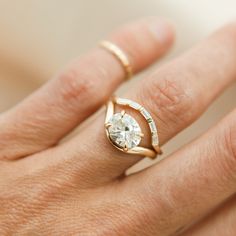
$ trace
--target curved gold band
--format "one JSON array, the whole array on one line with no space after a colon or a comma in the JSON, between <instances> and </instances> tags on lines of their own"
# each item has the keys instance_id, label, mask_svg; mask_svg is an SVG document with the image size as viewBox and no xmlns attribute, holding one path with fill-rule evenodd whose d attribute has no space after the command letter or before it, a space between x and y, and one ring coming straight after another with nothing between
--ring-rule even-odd
<instances>
[{"instance_id":1,"label":"curved gold band","mask_svg":"<svg viewBox=\"0 0 236 236\"><path fill-rule=\"evenodd\" d=\"M102 41L100 44L101 47L107 50L115 56L119 61L123 67L125 71L126 75L126 80L130 79L132 77L133 73L131 65L127 56L118 46L108 41Z\"/></svg>"},{"instance_id":2,"label":"curved gold band","mask_svg":"<svg viewBox=\"0 0 236 236\"><path fill-rule=\"evenodd\" d=\"M118 149L127 153L134 154L136 154L148 157L152 159L156 159L157 155L162 154L162 151L159 145L159 142L157 130L155 123L151 116L146 110L146 109L137 103L130 100L129 99L114 97L114 98L107 102L107 109L105 121L105 128L107 137L113 146L114 146ZM130 107L139 112L146 120L149 126L151 132L152 138L152 149L144 147L138 146L131 148L133 149L128 149L124 151L124 149L114 144L110 138L110 136L107 127L109 127L109 121L113 115L115 110L115 104L126 106Z\"/></svg>"}]
</instances>

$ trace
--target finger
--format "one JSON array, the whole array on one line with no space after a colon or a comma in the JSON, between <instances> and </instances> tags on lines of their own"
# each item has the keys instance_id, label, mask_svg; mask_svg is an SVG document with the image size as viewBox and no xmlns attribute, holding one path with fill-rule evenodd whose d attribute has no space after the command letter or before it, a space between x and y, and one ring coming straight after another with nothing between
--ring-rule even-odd
<instances>
[{"instance_id":1,"label":"finger","mask_svg":"<svg viewBox=\"0 0 236 236\"><path fill-rule=\"evenodd\" d=\"M157 125L159 132L160 144L164 143L195 120L208 106L234 79L236 75L236 69L235 65L236 57L236 46L235 42L236 34L236 28L234 23L218 31L209 38L179 58L162 67L131 90L123 97L129 98L143 105L152 115ZM50 156L54 156L59 162L66 157L71 162L76 163L77 173L88 173L83 176L94 183L94 178L96 181L109 181L121 175L128 168L135 163L140 160L140 157L125 154L116 149L110 144L105 135L104 128L104 113L93 122L93 123L76 137L68 142L50 151ZM143 120L135 112L131 115L137 120L139 124L143 124ZM149 140L149 131L145 130L145 140Z\"/></svg>"},{"instance_id":2,"label":"finger","mask_svg":"<svg viewBox=\"0 0 236 236\"><path fill-rule=\"evenodd\" d=\"M107 99L114 90L124 79L125 75L124 70L118 60L112 54L101 48L96 48L86 55L76 59L64 69L52 80L16 107L2 115L0 118L0 157L5 158L12 159L27 155L41 150L56 143L77 125L101 106ZM173 40L173 32L169 24L154 18L149 18L133 23L129 24L116 31L110 36L110 40L119 46L127 55L133 68L134 72L138 72L155 61L159 57L169 48Z\"/></svg>"},{"instance_id":3,"label":"finger","mask_svg":"<svg viewBox=\"0 0 236 236\"><path fill-rule=\"evenodd\" d=\"M233 198L222 206L212 213L206 218L187 231L183 234L180 235L183 236L214 236L218 235L231 236L235 236L236 232L236 225L235 227L236 219L236 199L234 196Z\"/></svg>"},{"instance_id":4,"label":"finger","mask_svg":"<svg viewBox=\"0 0 236 236\"><path fill-rule=\"evenodd\" d=\"M199 138L159 164L135 175L128 177L124 184L126 187L126 193L130 192L130 198L136 199L142 207L139 214L148 214L149 224L157 232L161 235L170 235L197 220L223 202L235 193L236 189L236 129L235 125L236 115L236 110L229 115L219 124L203 136Z\"/></svg>"}]
</instances>

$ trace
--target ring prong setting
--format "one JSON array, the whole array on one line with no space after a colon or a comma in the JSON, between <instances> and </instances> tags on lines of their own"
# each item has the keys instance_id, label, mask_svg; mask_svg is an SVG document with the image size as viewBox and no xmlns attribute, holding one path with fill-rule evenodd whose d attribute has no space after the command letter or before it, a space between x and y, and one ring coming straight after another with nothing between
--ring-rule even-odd
<instances>
[{"instance_id":1,"label":"ring prong setting","mask_svg":"<svg viewBox=\"0 0 236 236\"><path fill-rule=\"evenodd\" d=\"M123 110L121 112L122 119L123 118L126 112L127 111Z\"/></svg>"},{"instance_id":2,"label":"ring prong setting","mask_svg":"<svg viewBox=\"0 0 236 236\"><path fill-rule=\"evenodd\" d=\"M126 143L123 149L125 153L126 152L128 151L128 147Z\"/></svg>"},{"instance_id":3,"label":"ring prong setting","mask_svg":"<svg viewBox=\"0 0 236 236\"><path fill-rule=\"evenodd\" d=\"M105 123L105 128L107 129L113 125L110 123Z\"/></svg>"},{"instance_id":4,"label":"ring prong setting","mask_svg":"<svg viewBox=\"0 0 236 236\"><path fill-rule=\"evenodd\" d=\"M144 133L141 132L139 135L142 139L144 137Z\"/></svg>"}]
</instances>

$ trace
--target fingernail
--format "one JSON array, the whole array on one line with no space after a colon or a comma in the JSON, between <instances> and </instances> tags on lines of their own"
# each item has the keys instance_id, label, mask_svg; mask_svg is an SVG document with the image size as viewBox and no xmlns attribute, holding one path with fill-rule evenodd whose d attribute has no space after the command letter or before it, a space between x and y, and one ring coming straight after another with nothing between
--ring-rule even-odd
<instances>
[{"instance_id":1,"label":"fingernail","mask_svg":"<svg viewBox=\"0 0 236 236\"><path fill-rule=\"evenodd\" d=\"M160 21L151 22L149 26L149 28L151 32L154 36L159 42L159 43L164 44L171 42L173 38L173 28L170 23L166 22L162 20L158 20Z\"/></svg>"}]
</instances>

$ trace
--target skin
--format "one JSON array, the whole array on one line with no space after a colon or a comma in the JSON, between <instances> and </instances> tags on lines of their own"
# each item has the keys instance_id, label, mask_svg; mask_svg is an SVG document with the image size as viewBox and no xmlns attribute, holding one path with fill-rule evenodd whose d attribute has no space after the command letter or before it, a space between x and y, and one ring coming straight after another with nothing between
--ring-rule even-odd
<instances>
[{"instance_id":1,"label":"skin","mask_svg":"<svg viewBox=\"0 0 236 236\"><path fill-rule=\"evenodd\" d=\"M104 134L104 110L102 106L122 82L125 75L123 68L111 54L100 48L95 48L87 54L76 59L63 69L48 83L15 107L0 115L0 235L128 235L141 236L164 235L203 236L220 235L233 236L236 232L235 222L236 158L236 111L232 111L221 121L204 134L180 149L161 162L135 174L126 176L125 171L141 159L140 157L123 153L111 146ZM197 119L208 107L236 78L236 23L231 23L220 29L186 53L158 68L122 95L143 105L152 115L158 127L161 146ZM110 35L108 39L115 43L127 54L136 73L142 70L163 55L171 46L174 36L172 27L165 21L155 18L148 18L126 25ZM127 108L126 112L135 117L141 125L145 136L142 145L150 145L150 137L146 126L137 114ZM100 108L99 112L81 127L78 132L61 142L62 139Z\"/></svg>"}]
</instances>

